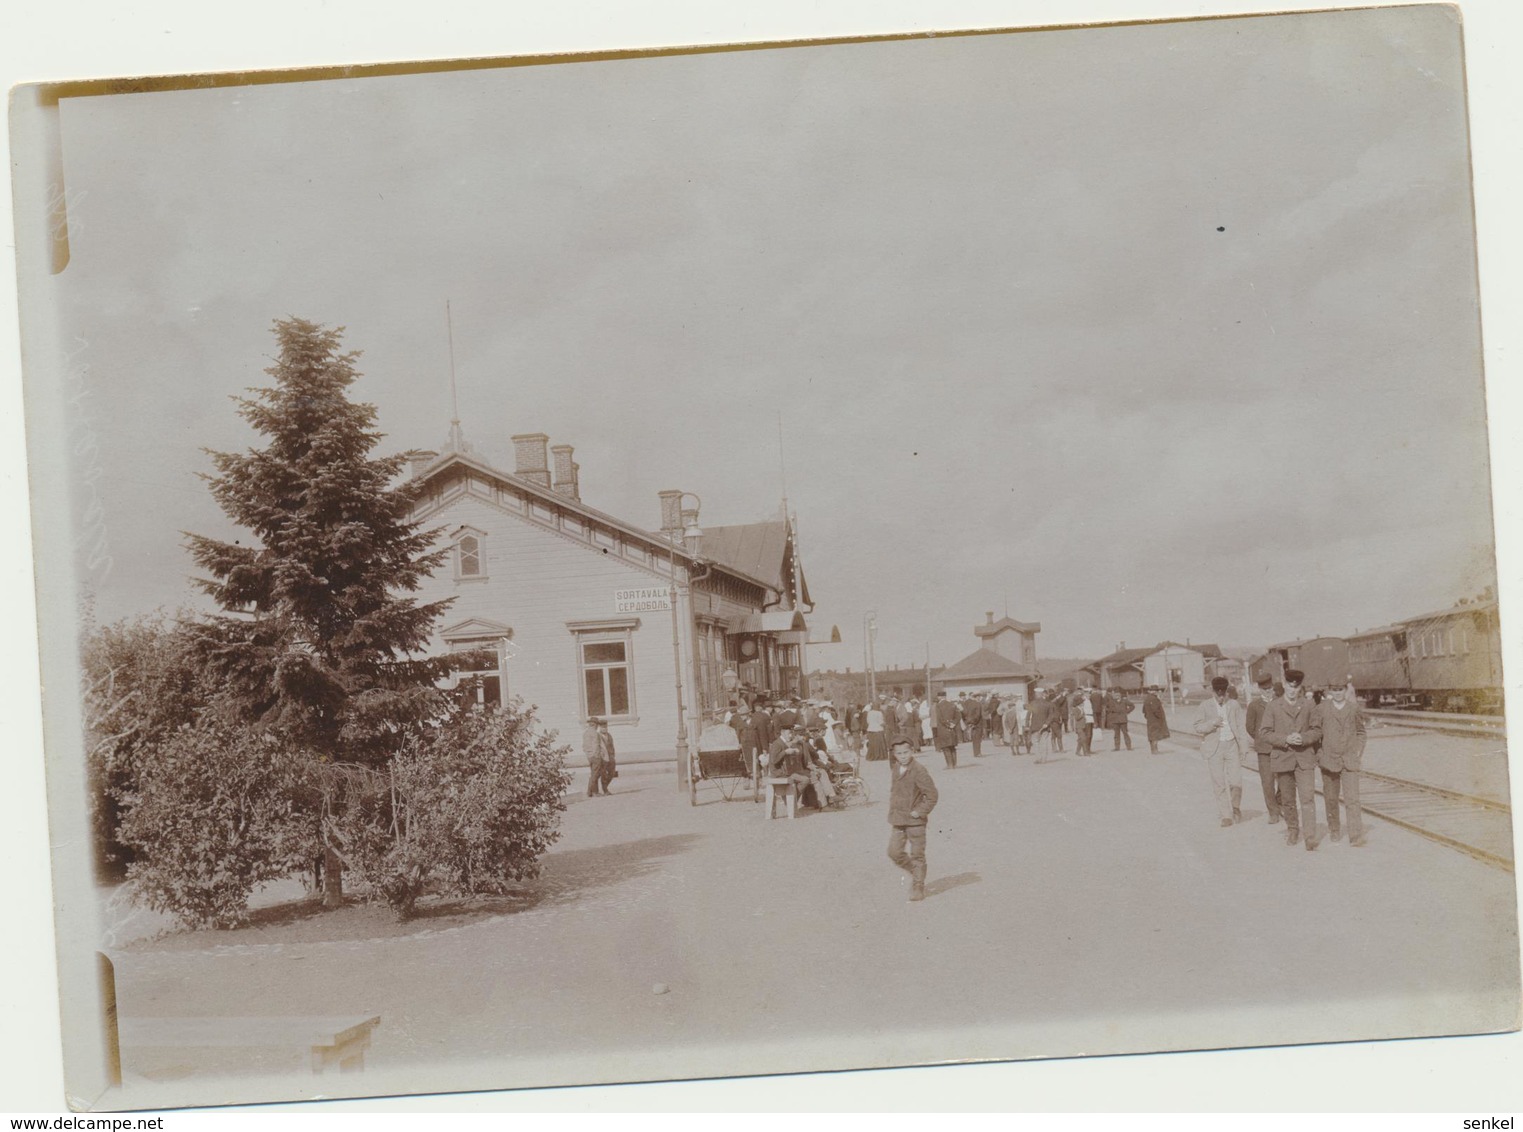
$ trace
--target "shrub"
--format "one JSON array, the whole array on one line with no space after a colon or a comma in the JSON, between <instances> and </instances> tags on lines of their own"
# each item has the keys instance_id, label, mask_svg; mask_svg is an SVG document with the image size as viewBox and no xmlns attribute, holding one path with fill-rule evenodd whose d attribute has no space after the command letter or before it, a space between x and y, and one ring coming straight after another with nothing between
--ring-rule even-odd
<instances>
[{"instance_id":1,"label":"shrub","mask_svg":"<svg viewBox=\"0 0 1523 1132\"><path fill-rule=\"evenodd\" d=\"M538 876L540 858L556 840L570 776L563 759L568 748L554 745L554 734L535 730L533 712L518 703L490 712L459 708L443 721L409 737L384 770L364 774L334 821L346 864L358 871L404 920L412 915L418 898L431 887L457 895L502 892L509 883Z\"/></svg>"},{"instance_id":2,"label":"shrub","mask_svg":"<svg viewBox=\"0 0 1523 1132\"><path fill-rule=\"evenodd\" d=\"M88 740L87 761L92 826L98 871L104 876L119 875L132 854L117 836L125 801L138 791L139 765L145 754L196 720L212 691L212 683L193 655L191 637L181 626L184 615L173 619L161 613L88 628L80 648L84 673L84 706Z\"/></svg>"},{"instance_id":3,"label":"shrub","mask_svg":"<svg viewBox=\"0 0 1523 1132\"><path fill-rule=\"evenodd\" d=\"M126 799L127 810L119 835L136 855L127 872L137 896L151 908L173 914L185 926L231 927L246 919L248 899L258 885L309 867L321 848L313 815L312 760L287 750L267 734L209 715L138 753L136 792Z\"/></svg>"}]
</instances>

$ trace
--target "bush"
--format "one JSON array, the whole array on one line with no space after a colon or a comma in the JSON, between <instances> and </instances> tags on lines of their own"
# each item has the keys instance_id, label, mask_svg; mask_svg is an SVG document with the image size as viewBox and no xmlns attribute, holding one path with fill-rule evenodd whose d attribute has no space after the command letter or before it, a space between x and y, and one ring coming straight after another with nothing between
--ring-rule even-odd
<instances>
[{"instance_id":1,"label":"bush","mask_svg":"<svg viewBox=\"0 0 1523 1132\"><path fill-rule=\"evenodd\" d=\"M119 876L133 855L117 836L126 800L139 790L139 765L144 755L196 720L212 691L211 681L193 655L190 635L180 627L180 620L161 613L87 629L81 648L84 677L84 706L88 740L87 761L92 826L98 872L103 876Z\"/></svg>"},{"instance_id":2,"label":"bush","mask_svg":"<svg viewBox=\"0 0 1523 1132\"><path fill-rule=\"evenodd\" d=\"M246 919L248 899L258 885L309 867L321 849L313 809L312 761L284 748L268 735L211 715L138 752L136 792L128 797L119 837L136 855L127 872L137 896L151 908L170 913L187 926L231 927Z\"/></svg>"},{"instance_id":3,"label":"bush","mask_svg":"<svg viewBox=\"0 0 1523 1132\"><path fill-rule=\"evenodd\" d=\"M568 747L554 745L554 734L535 731L533 712L518 703L490 713L462 708L440 723L410 737L384 771L369 772L332 822L346 863L380 893L403 920L411 916L419 897L431 887L458 895L502 892L509 883L538 877L540 859L557 838L570 776L563 760Z\"/></svg>"}]
</instances>

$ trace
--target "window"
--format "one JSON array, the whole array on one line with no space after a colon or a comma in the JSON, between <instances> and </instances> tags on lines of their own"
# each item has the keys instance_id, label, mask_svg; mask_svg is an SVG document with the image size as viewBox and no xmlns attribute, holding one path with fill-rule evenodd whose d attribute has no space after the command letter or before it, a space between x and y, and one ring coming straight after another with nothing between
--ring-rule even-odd
<instances>
[{"instance_id":1,"label":"window","mask_svg":"<svg viewBox=\"0 0 1523 1132\"><path fill-rule=\"evenodd\" d=\"M461 576L479 576L482 572L481 563L480 540L474 536L464 536L457 545L458 563L458 571Z\"/></svg>"},{"instance_id":2,"label":"window","mask_svg":"<svg viewBox=\"0 0 1523 1132\"><path fill-rule=\"evenodd\" d=\"M633 721L636 716L633 637L633 631L639 627L639 619L631 618L611 621L568 623L574 635L583 717L599 716L614 720Z\"/></svg>"},{"instance_id":3,"label":"window","mask_svg":"<svg viewBox=\"0 0 1523 1132\"><path fill-rule=\"evenodd\" d=\"M467 701L481 710L495 710L501 707L503 700L502 660L499 640L458 640L449 642L451 653L480 652L484 655L476 666L456 671L456 689Z\"/></svg>"},{"instance_id":4,"label":"window","mask_svg":"<svg viewBox=\"0 0 1523 1132\"><path fill-rule=\"evenodd\" d=\"M628 716L631 712L628 645L623 641L606 641L582 640L581 647L586 714L590 716Z\"/></svg>"},{"instance_id":5,"label":"window","mask_svg":"<svg viewBox=\"0 0 1523 1132\"><path fill-rule=\"evenodd\" d=\"M461 527L452 537L456 580L478 580L487 578L486 560L484 549L485 536L483 532L467 527Z\"/></svg>"}]
</instances>

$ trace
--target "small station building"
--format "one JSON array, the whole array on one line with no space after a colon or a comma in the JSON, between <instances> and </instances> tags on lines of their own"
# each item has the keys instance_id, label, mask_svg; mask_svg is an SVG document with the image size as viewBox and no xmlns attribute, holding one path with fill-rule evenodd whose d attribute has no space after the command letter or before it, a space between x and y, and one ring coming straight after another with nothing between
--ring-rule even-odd
<instances>
[{"instance_id":1,"label":"small station building","mask_svg":"<svg viewBox=\"0 0 1523 1132\"><path fill-rule=\"evenodd\" d=\"M487 651L496 661L476 675L478 700L489 707L514 696L535 707L539 723L573 746L572 761L582 759L579 737L588 716L606 717L621 760L671 758L676 748L680 697L688 741L695 744L704 717L747 689L755 693L802 694L810 601L791 518L702 530L693 495L676 490L658 492L660 527L653 530L598 510L584 502L572 445L553 445L543 432L515 435L513 471L491 466L464 442L456 421L444 452L410 452L411 475L423 488L412 518L439 531L450 556L417 596L424 601L455 597L433 644L439 651Z\"/></svg>"}]
</instances>

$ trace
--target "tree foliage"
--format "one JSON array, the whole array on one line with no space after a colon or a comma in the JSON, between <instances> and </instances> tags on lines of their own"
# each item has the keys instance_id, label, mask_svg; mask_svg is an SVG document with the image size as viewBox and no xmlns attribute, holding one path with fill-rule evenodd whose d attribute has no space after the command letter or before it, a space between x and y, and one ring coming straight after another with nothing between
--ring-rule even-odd
<instances>
[{"instance_id":1,"label":"tree foliage","mask_svg":"<svg viewBox=\"0 0 1523 1132\"><path fill-rule=\"evenodd\" d=\"M214 686L195 656L192 636L184 627L188 614L181 613L172 618L160 612L90 629L85 633L81 650L84 673L84 703L87 738L87 770L98 871L108 874L120 872L133 853L116 835L124 806L137 792L142 762L179 730L193 724L212 697Z\"/></svg>"},{"instance_id":2,"label":"tree foliage","mask_svg":"<svg viewBox=\"0 0 1523 1132\"><path fill-rule=\"evenodd\" d=\"M397 480L405 462L403 456L376 457L375 407L349 400L358 353L341 351L341 331L293 318L275 323L280 355L267 372L275 382L238 401L240 415L268 442L243 453L210 452L218 473L206 478L223 513L255 537L252 545L190 534L189 546L196 563L211 575L199 584L227 612L204 623L199 642L209 667L242 717L274 732L287 746L309 752L320 765L382 766L411 729L446 714L448 705L436 682L460 663L459 657L423 657L433 625L451 601L420 603L410 596L444 560L446 550L430 548L437 534L410 520L418 486ZM343 850L327 817L342 810L350 775L328 773L323 826L329 901L336 902Z\"/></svg>"},{"instance_id":3,"label":"tree foliage","mask_svg":"<svg viewBox=\"0 0 1523 1132\"><path fill-rule=\"evenodd\" d=\"M274 325L280 348L270 385L238 400L239 412L266 442L243 453L210 453L217 473L205 477L224 513L253 537L247 542L188 535L190 550L221 613L171 628L161 621L119 625L99 632L87 643L92 731L106 795L117 808L120 841L136 855L128 874L147 901L193 925L238 923L256 886L324 862L325 903L337 903L342 865L352 865L405 916L430 885L458 893L493 891L538 872L538 858L555 840L567 778L562 753L521 707L483 715L439 689L441 676L479 663L476 655L427 656L433 626L450 601L422 603L412 596L445 559L431 532L410 520L419 488L400 479L402 457L376 457L375 409L349 400L357 354L341 352L341 332L293 318Z\"/></svg>"},{"instance_id":4,"label":"tree foliage","mask_svg":"<svg viewBox=\"0 0 1523 1132\"><path fill-rule=\"evenodd\" d=\"M554 843L570 777L564 762L565 747L555 747L551 736L534 728L533 712L517 704L491 713L459 707L442 724L413 732L383 772L367 773L338 823L350 862L403 918L410 916L419 897L430 888L458 895L501 892L506 884L538 876L539 858Z\"/></svg>"},{"instance_id":5,"label":"tree foliage","mask_svg":"<svg viewBox=\"0 0 1523 1132\"><path fill-rule=\"evenodd\" d=\"M151 748L140 766L135 790L128 797L119 836L137 854L127 873L136 893L152 908L171 913L188 926L232 927L246 918L248 899L257 886L309 867L318 852L317 828L311 818L315 797L313 767L269 734L209 713L195 724L182 728Z\"/></svg>"},{"instance_id":6,"label":"tree foliage","mask_svg":"<svg viewBox=\"0 0 1523 1132\"><path fill-rule=\"evenodd\" d=\"M212 576L199 583L228 614L208 620L202 632L203 651L214 672L249 717L328 760L380 763L396 747L406 726L438 716L442 703L435 681L452 670L452 659L422 657L432 627L450 600L421 604L410 596L444 560L447 551L429 549L438 532L422 529L408 517L418 495L415 483L395 483L405 463L404 456L374 457L376 408L348 400L358 353L340 351L342 331L292 318L274 324L281 354L268 372L276 383L238 401L239 413L269 443L242 453L210 452L218 474L206 477L223 513L255 537L255 545L188 535L193 560Z\"/></svg>"}]
</instances>

